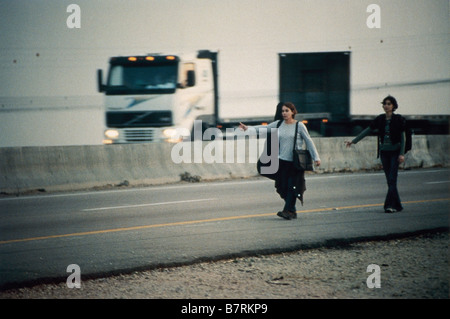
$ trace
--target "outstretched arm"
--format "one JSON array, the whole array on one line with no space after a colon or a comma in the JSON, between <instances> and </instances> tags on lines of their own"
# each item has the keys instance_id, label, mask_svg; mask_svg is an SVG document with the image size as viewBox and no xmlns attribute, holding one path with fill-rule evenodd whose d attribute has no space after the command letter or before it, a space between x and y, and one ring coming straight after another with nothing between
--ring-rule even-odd
<instances>
[{"instance_id":1,"label":"outstretched arm","mask_svg":"<svg viewBox=\"0 0 450 319\"><path fill-rule=\"evenodd\" d=\"M368 127L364 130L356 137L351 141L345 141L346 147L350 147L352 144L356 144L357 143L372 132L372 129L369 127Z\"/></svg>"}]
</instances>

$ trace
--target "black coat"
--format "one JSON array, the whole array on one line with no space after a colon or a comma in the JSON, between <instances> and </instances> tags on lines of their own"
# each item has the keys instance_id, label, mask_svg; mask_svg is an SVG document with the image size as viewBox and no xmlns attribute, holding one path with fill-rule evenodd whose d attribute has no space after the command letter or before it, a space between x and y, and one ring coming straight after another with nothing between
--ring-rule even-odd
<instances>
[{"instance_id":1,"label":"black coat","mask_svg":"<svg viewBox=\"0 0 450 319\"><path fill-rule=\"evenodd\" d=\"M393 113L390 124L390 137L393 144L397 144L401 142L401 136L402 132L405 132L406 128L406 119L399 114ZM385 134L386 118L386 114L381 114L372 121L370 125L371 130L377 132L378 140L378 155L379 153L379 149L381 144L383 144Z\"/></svg>"},{"instance_id":2,"label":"black coat","mask_svg":"<svg viewBox=\"0 0 450 319\"><path fill-rule=\"evenodd\" d=\"M294 184L294 189L295 197L300 200L300 201L303 206L303 195L306 190L306 185L304 176L305 172L298 170L294 167L293 162L279 160L279 168L275 176L275 187L277 192L281 198L285 199L287 195L288 191L288 177L295 177Z\"/></svg>"}]
</instances>

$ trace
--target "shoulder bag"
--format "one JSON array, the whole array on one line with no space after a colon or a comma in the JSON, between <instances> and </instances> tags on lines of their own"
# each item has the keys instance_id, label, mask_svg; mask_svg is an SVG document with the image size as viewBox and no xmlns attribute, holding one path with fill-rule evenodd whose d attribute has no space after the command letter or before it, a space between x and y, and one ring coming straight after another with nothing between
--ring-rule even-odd
<instances>
[{"instance_id":1,"label":"shoulder bag","mask_svg":"<svg viewBox=\"0 0 450 319\"><path fill-rule=\"evenodd\" d=\"M298 128L299 123L297 123L296 126L294 139L293 156L293 162L294 166L297 170L304 171L312 171L314 170L312 158L310 153L309 150L305 149L297 150L296 148Z\"/></svg>"}]
</instances>

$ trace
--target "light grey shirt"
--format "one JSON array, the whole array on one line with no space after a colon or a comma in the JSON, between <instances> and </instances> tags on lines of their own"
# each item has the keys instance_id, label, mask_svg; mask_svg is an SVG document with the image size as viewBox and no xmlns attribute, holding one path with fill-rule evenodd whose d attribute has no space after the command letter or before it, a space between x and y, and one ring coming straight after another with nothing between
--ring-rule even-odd
<instances>
[{"instance_id":1,"label":"light grey shirt","mask_svg":"<svg viewBox=\"0 0 450 319\"><path fill-rule=\"evenodd\" d=\"M283 120L282 123L278 129L279 151L279 159L287 161L293 161L293 152L295 129L296 124L298 125L297 142L296 149L303 149L304 142L306 145L306 147L309 151L314 162L320 160L319 155L306 127L303 123L299 121L295 123L291 124L286 124ZM266 128L269 129L277 127L278 121L276 121L271 123L266 126L260 125L254 127L257 131L262 128Z\"/></svg>"}]
</instances>

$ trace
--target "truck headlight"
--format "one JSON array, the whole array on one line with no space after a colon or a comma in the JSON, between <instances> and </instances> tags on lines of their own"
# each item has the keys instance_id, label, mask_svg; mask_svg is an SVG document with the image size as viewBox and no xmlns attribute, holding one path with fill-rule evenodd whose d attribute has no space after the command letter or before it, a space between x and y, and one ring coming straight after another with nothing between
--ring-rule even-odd
<instances>
[{"instance_id":1,"label":"truck headlight","mask_svg":"<svg viewBox=\"0 0 450 319\"><path fill-rule=\"evenodd\" d=\"M186 128L182 128L178 127L179 128L167 128L162 131L163 136L166 140L167 142L172 143L177 143L183 141L184 138L190 134L188 130Z\"/></svg>"},{"instance_id":2,"label":"truck headlight","mask_svg":"<svg viewBox=\"0 0 450 319\"><path fill-rule=\"evenodd\" d=\"M177 143L182 141L179 130L175 128L167 128L169 129L164 129L162 133L166 141L166 142L173 143Z\"/></svg>"},{"instance_id":3,"label":"truck headlight","mask_svg":"<svg viewBox=\"0 0 450 319\"><path fill-rule=\"evenodd\" d=\"M117 139L119 136L119 131L114 129L109 129L104 132L106 138L113 139Z\"/></svg>"},{"instance_id":4,"label":"truck headlight","mask_svg":"<svg viewBox=\"0 0 450 319\"><path fill-rule=\"evenodd\" d=\"M163 130L163 134L165 138L173 138L177 136L178 134L179 136L178 130L173 128L170 128Z\"/></svg>"}]
</instances>

